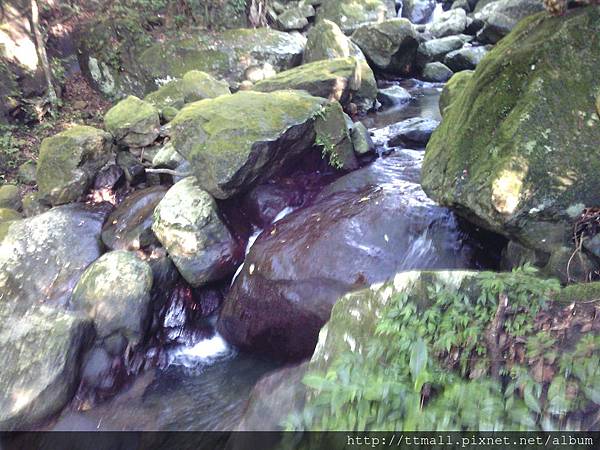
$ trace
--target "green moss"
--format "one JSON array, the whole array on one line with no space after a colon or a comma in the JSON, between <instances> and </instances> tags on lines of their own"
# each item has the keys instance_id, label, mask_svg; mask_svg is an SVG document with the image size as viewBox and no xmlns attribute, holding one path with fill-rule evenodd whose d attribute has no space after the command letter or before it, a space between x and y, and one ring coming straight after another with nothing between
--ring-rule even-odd
<instances>
[{"instance_id":1,"label":"green moss","mask_svg":"<svg viewBox=\"0 0 600 450\"><path fill-rule=\"evenodd\" d=\"M143 70L154 80L163 78L167 76L176 77L181 77L187 72L194 70L204 71L216 77L230 81L239 81L242 77L244 70L250 66L263 62L269 62L278 70L283 70L294 65L304 49L300 39L289 34L265 28L255 30L249 29L235 29L213 34L201 34L191 38L173 40L156 44L141 53L139 59Z\"/></svg>"},{"instance_id":2,"label":"green moss","mask_svg":"<svg viewBox=\"0 0 600 450\"><path fill-rule=\"evenodd\" d=\"M368 105L372 105L377 94L376 82L373 73L367 63L352 57L316 61L280 73L272 77L257 83L252 89L263 92L270 92L285 89L292 89L305 90L312 95L340 101L345 103L351 100L364 103Z\"/></svg>"},{"instance_id":3,"label":"green moss","mask_svg":"<svg viewBox=\"0 0 600 450\"><path fill-rule=\"evenodd\" d=\"M239 151L247 151L253 143L274 138L283 130L302 122L309 116L315 116L321 109L323 101L297 91L279 91L269 94L245 91L229 96L225 96L193 103L185 107L172 122L172 129L198 133L198 140L191 140L187 134L179 135L175 134L174 144L178 151L188 154L193 158L195 153L216 151L223 155L234 154ZM198 121L202 129L190 130L185 125L190 121ZM235 133L228 132L236 129Z\"/></svg>"},{"instance_id":4,"label":"green moss","mask_svg":"<svg viewBox=\"0 0 600 450\"><path fill-rule=\"evenodd\" d=\"M347 57L351 56L351 41L346 37L335 23L325 19L316 24L313 28L310 29L307 35L307 42L303 57L304 63L308 63L321 60Z\"/></svg>"},{"instance_id":5,"label":"green moss","mask_svg":"<svg viewBox=\"0 0 600 450\"><path fill-rule=\"evenodd\" d=\"M439 102L439 108L442 115L444 115L446 110L456 98L459 93L463 91L474 73L475 72L468 70L455 73L445 85L441 94Z\"/></svg>"},{"instance_id":6,"label":"green moss","mask_svg":"<svg viewBox=\"0 0 600 450\"><path fill-rule=\"evenodd\" d=\"M40 193L54 204L66 203L77 199L85 190L91 181L94 172L104 164L108 158L112 144L110 136L105 132L89 126L75 126L69 129L42 141L37 166L36 177Z\"/></svg>"},{"instance_id":7,"label":"green moss","mask_svg":"<svg viewBox=\"0 0 600 450\"><path fill-rule=\"evenodd\" d=\"M276 163L286 159L290 154L305 150L292 143L284 149L277 149L277 142L291 127L307 125L307 136L296 136L296 140L304 141L310 139L310 125L325 103L324 99L313 97L301 91L276 91L269 94L247 91L192 103L183 108L171 123L173 147L196 168L196 174L203 187L214 195L226 195L215 190L218 184L231 179L240 170L249 170L253 173L246 175L254 179L271 173L276 167ZM255 152L257 156L245 167L251 152Z\"/></svg>"},{"instance_id":8,"label":"green moss","mask_svg":"<svg viewBox=\"0 0 600 450\"><path fill-rule=\"evenodd\" d=\"M104 118L105 127L114 137L117 141L129 146L137 147L141 147L149 145L155 140L158 135L160 126L159 113L153 105L134 96L129 96L111 108L106 114Z\"/></svg>"},{"instance_id":9,"label":"green moss","mask_svg":"<svg viewBox=\"0 0 600 450\"><path fill-rule=\"evenodd\" d=\"M559 302L564 302L568 303L575 302L588 301L600 299L600 282L593 282L591 283L581 283L569 285L564 288L556 295L555 300Z\"/></svg>"},{"instance_id":10,"label":"green moss","mask_svg":"<svg viewBox=\"0 0 600 450\"><path fill-rule=\"evenodd\" d=\"M7 222L21 219L22 218L20 214L16 211L12 209L4 208L0 208L0 222Z\"/></svg>"},{"instance_id":11,"label":"green moss","mask_svg":"<svg viewBox=\"0 0 600 450\"><path fill-rule=\"evenodd\" d=\"M469 82L446 111L444 120L428 144L423 169L422 182L427 193L442 204L455 207L472 221L517 239L532 248L548 251L558 242L525 230L534 226L546 230L553 224L564 224L567 229L571 220L566 212L575 203L590 205L600 204L600 159L596 157L600 135L600 125L591 119L594 107L592 93L600 89L600 58L600 40L584 38L600 34L600 10L592 7L575 11L567 17L549 17L544 13L526 18L483 59ZM567 234L556 239L570 239Z\"/></svg>"}]
</instances>

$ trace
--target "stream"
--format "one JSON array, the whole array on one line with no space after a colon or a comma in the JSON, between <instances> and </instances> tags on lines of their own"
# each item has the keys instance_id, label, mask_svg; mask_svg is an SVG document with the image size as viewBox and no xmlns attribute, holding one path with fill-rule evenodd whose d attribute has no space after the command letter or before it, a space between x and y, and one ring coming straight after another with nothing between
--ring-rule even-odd
<instances>
[{"instance_id":1,"label":"stream","mask_svg":"<svg viewBox=\"0 0 600 450\"><path fill-rule=\"evenodd\" d=\"M52 430L163 430L210 431L235 429L240 420L252 388L260 377L279 367L278 363L238 351L214 331L214 318L206 324L210 331L168 350L166 368L149 370L140 375L129 388L108 401L83 412L65 411L52 426ZM393 153L393 158L380 158L372 162L375 174L403 191L403 195L410 196L405 221L413 221L416 211L419 217L416 224L401 224L411 236L404 236L405 253L394 258L394 264L402 270L433 268L483 268L493 266L497 261L488 246L485 251L478 231L464 227L451 212L441 208L426 197L419 185L419 173L424 153L423 148L391 149L385 145L392 124L416 117L440 121L438 102L443 85L410 80L383 81L380 88L397 84L411 92L412 98L408 103L395 105L363 118L363 122L370 130L381 154ZM275 218L291 220L296 212L288 208ZM260 234L261 229L255 229L245 254ZM177 320L178 311L171 311L167 320ZM242 276L240 267L235 276Z\"/></svg>"}]
</instances>

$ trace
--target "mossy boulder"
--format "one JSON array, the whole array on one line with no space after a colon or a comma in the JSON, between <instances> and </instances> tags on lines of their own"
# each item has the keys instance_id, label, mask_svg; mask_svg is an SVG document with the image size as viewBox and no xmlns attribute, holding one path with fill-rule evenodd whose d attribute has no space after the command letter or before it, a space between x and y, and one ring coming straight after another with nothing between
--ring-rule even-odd
<instances>
[{"instance_id":1,"label":"mossy boulder","mask_svg":"<svg viewBox=\"0 0 600 450\"><path fill-rule=\"evenodd\" d=\"M130 147L143 147L152 144L158 136L160 128L160 120L158 111L153 105L134 96L128 96L126 99L122 100L110 109L106 114L104 118L104 122L107 130L112 134L117 143Z\"/></svg>"},{"instance_id":2,"label":"mossy boulder","mask_svg":"<svg viewBox=\"0 0 600 450\"><path fill-rule=\"evenodd\" d=\"M156 91L146 96L144 100L157 108L163 117L169 118L172 114L173 110L179 110L187 103L230 94L229 85L222 81L216 79L205 72L195 70L185 73L182 79L170 81Z\"/></svg>"},{"instance_id":3,"label":"mossy boulder","mask_svg":"<svg viewBox=\"0 0 600 450\"><path fill-rule=\"evenodd\" d=\"M317 11L317 22L324 20L329 20L337 24L345 34L351 34L358 28L363 25L371 23L380 22L388 18L396 17L394 1L382 0L324 0Z\"/></svg>"},{"instance_id":4,"label":"mossy boulder","mask_svg":"<svg viewBox=\"0 0 600 450\"><path fill-rule=\"evenodd\" d=\"M271 92L284 89L305 90L311 95L341 102L345 106L352 101L366 111L372 108L377 95L377 87L374 75L366 62L352 57L327 60L322 60L306 64L296 68L280 73L275 76L259 82L252 89L262 92Z\"/></svg>"},{"instance_id":5,"label":"mossy boulder","mask_svg":"<svg viewBox=\"0 0 600 450\"><path fill-rule=\"evenodd\" d=\"M87 126L75 126L52 137L47 138L42 141L39 158L37 164L36 177L40 194L51 204L56 205L75 201L85 193L92 183L96 173L109 159L113 153L112 139L110 134L98 129Z\"/></svg>"},{"instance_id":6,"label":"mossy boulder","mask_svg":"<svg viewBox=\"0 0 600 450\"><path fill-rule=\"evenodd\" d=\"M17 211L13 209L7 208L0 208L0 222L8 222L18 220L22 218L21 214Z\"/></svg>"},{"instance_id":7,"label":"mossy boulder","mask_svg":"<svg viewBox=\"0 0 600 450\"><path fill-rule=\"evenodd\" d=\"M322 60L341 58L346 58L352 56L362 59L364 59L362 52L341 30L337 24L331 21L324 19L311 28L307 34L307 42L303 57L304 64Z\"/></svg>"},{"instance_id":8,"label":"mossy boulder","mask_svg":"<svg viewBox=\"0 0 600 450\"><path fill-rule=\"evenodd\" d=\"M439 105L440 111L443 117L447 109L462 91L470 80L474 72L470 70L466 70L457 73L452 76L445 85L440 96Z\"/></svg>"},{"instance_id":9,"label":"mossy boulder","mask_svg":"<svg viewBox=\"0 0 600 450\"><path fill-rule=\"evenodd\" d=\"M7 184L0 187L0 208L8 208L16 210L20 209L22 205L19 189L16 185L11 184Z\"/></svg>"},{"instance_id":10,"label":"mossy boulder","mask_svg":"<svg viewBox=\"0 0 600 450\"><path fill-rule=\"evenodd\" d=\"M563 246L572 247L572 224L583 208L600 204L600 157L600 121L596 113L596 98L600 89L600 40L585 38L600 34L600 10L593 6L574 11L565 17L550 17L544 13L526 18L485 57L445 112L442 124L434 133L427 147L423 169L422 182L427 194L442 204L453 208L467 219L519 242L529 248L551 253Z\"/></svg>"},{"instance_id":11,"label":"mossy boulder","mask_svg":"<svg viewBox=\"0 0 600 450\"><path fill-rule=\"evenodd\" d=\"M253 186L271 177L288 164L298 160L306 152L311 150L315 141L314 122L317 115L323 110L326 100L300 91L276 91L269 93L242 91L232 95L209 99L187 105L171 123L172 143L177 152L189 161L200 186L216 198L224 199L249 190Z\"/></svg>"},{"instance_id":12,"label":"mossy boulder","mask_svg":"<svg viewBox=\"0 0 600 450\"><path fill-rule=\"evenodd\" d=\"M419 44L414 26L406 18L389 19L380 23L362 26L353 33L352 40L363 52L369 61L379 70L400 74L409 74L415 62L416 52Z\"/></svg>"},{"instance_id":13,"label":"mossy boulder","mask_svg":"<svg viewBox=\"0 0 600 450\"><path fill-rule=\"evenodd\" d=\"M242 254L235 240L219 216L216 202L206 191L202 190L194 177L188 177L172 186L155 209L152 229L158 239L166 249L175 265L185 280L193 286L199 286L214 281L219 281L234 272Z\"/></svg>"},{"instance_id":14,"label":"mossy boulder","mask_svg":"<svg viewBox=\"0 0 600 450\"><path fill-rule=\"evenodd\" d=\"M237 29L212 34L202 33L185 39L171 40L155 44L140 54L139 62L151 83L171 77L181 77L190 70L204 71L219 79L223 79L231 83L242 81L246 68L270 63L276 71L286 70L297 65L301 62L306 39L301 36L264 28L257 29Z\"/></svg>"},{"instance_id":15,"label":"mossy boulder","mask_svg":"<svg viewBox=\"0 0 600 450\"><path fill-rule=\"evenodd\" d=\"M37 307L23 314L15 315L4 315L0 302L0 319L5 325L0 328L0 351L3 361L0 371L0 430L29 430L51 415L59 412L71 399L77 388L79 382L80 362L94 335L93 325L88 319L71 313L64 312L45 306Z\"/></svg>"},{"instance_id":16,"label":"mossy boulder","mask_svg":"<svg viewBox=\"0 0 600 450\"><path fill-rule=\"evenodd\" d=\"M103 247L100 241L100 231L106 216L106 211L91 208L81 205L64 205L30 218L7 223L7 229L0 233L0 302L7 308L21 313L33 306L45 302L54 305L65 305L71 296L71 292L86 267L100 256Z\"/></svg>"},{"instance_id":17,"label":"mossy boulder","mask_svg":"<svg viewBox=\"0 0 600 450\"><path fill-rule=\"evenodd\" d=\"M28 185L32 185L36 184L36 162L32 160L28 160L19 166L17 176L19 182Z\"/></svg>"},{"instance_id":18,"label":"mossy boulder","mask_svg":"<svg viewBox=\"0 0 600 450\"><path fill-rule=\"evenodd\" d=\"M75 310L83 312L93 320L97 333L97 339L104 339L119 334L127 338L132 345L137 344L143 337L150 323L150 319L152 314L151 291L153 284L153 275L150 265L131 252L120 250L106 253L87 268L74 288L71 300L71 304Z\"/></svg>"}]
</instances>

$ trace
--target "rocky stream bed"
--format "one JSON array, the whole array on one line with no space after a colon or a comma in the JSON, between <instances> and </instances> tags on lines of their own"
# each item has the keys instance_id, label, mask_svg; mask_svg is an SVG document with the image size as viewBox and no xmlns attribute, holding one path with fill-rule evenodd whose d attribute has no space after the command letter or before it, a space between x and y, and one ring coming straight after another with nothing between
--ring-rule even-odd
<instances>
[{"instance_id":1,"label":"rocky stream bed","mask_svg":"<svg viewBox=\"0 0 600 450\"><path fill-rule=\"evenodd\" d=\"M0 430L264 430L599 429L600 381L599 247L600 187L597 175L600 134L600 9L593 5L578 7L559 17L549 15L538 0L404 1L404 8L384 0L321 1L277 4L271 12L277 28L241 29L172 37L134 51L116 69L97 44L107 30L92 27L77 45L80 68L98 90L121 99L105 114L103 130L80 123L42 141L32 190L23 199L17 186L0 187Z\"/></svg>"}]
</instances>

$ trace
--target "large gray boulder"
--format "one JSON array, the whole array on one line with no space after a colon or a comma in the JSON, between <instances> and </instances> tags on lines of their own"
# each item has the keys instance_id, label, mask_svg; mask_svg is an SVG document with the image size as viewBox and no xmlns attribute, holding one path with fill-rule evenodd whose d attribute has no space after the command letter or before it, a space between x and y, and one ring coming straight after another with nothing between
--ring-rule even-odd
<instances>
[{"instance_id":1,"label":"large gray boulder","mask_svg":"<svg viewBox=\"0 0 600 450\"><path fill-rule=\"evenodd\" d=\"M64 312L44 306L36 307L23 314L7 315L3 309L4 303L0 303L0 320L4 323L0 330L0 353L2 357L2 364L0 368L0 431L27 430L49 416L58 412L70 401L77 387L81 360L83 353L93 339L93 325L89 320L71 313Z\"/></svg>"},{"instance_id":2,"label":"large gray boulder","mask_svg":"<svg viewBox=\"0 0 600 450\"><path fill-rule=\"evenodd\" d=\"M444 64L454 71L457 72L465 70L474 70L489 51L488 47L480 46L478 47L467 47L448 53L444 58Z\"/></svg>"},{"instance_id":3,"label":"large gray boulder","mask_svg":"<svg viewBox=\"0 0 600 450\"><path fill-rule=\"evenodd\" d=\"M5 230L0 230L0 301L7 309L22 313L33 305L46 302L55 305L64 305L68 302L73 288L88 265L101 256L102 248L100 237L102 225L106 217L106 211L76 204L53 208L49 211L33 217L8 223Z\"/></svg>"},{"instance_id":4,"label":"large gray boulder","mask_svg":"<svg viewBox=\"0 0 600 450\"><path fill-rule=\"evenodd\" d=\"M413 25L406 19L398 18L375 24L361 26L352 34L352 41L357 44L369 61L377 68L383 71L403 74L411 71L415 58L418 45L417 34Z\"/></svg>"},{"instance_id":5,"label":"large gray boulder","mask_svg":"<svg viewBox=\"0 0 600 450\"><path fill-rule=\"evenodd\" d=\"M206 191L202 190L194 177L188 177L175 184L167 193L155 209L152 229L158 239L166 249L177 268L186 281L193 286L199 286L208 282L220 280L234 272L242 254L235 240L219 216L216 202Z\"/></svg>"},{"instance_id":6,"label":"large gray boulder","mask_svg":"<svg viewBox=\"0 0 600 450\"><path fill-rule=\"evenodd\" d=\"M106 253L87 268L81 277L73 291L71 302L72 307L76 310L84 312L93 320L97 333L97 339L104 339L119 334L127 338L132 345L136 345L143 337L148 328L152 312L151 291L153 284L153 277L150 265L131 252L121 250Z\"/></svg>"},{"instance_id":7,"label":"large gray boulder","mask_svg":"<svg viewBox=\"0 0 600 450\"><path fill-rule=\"evenodd\" d=\"M283 168L297 161L313 149L317 136L314 128L315 122L327 102L325 99L311 96L301 91L277 91L266 93L243 91L230 96L224 96L191 104L185 107L171 123L172 142L175 149L189 161L200 186L218 199L224 199L247 191L254 186L269 179Z\"/></svg>"},{"instance_id":8,"label":"large gray boulder","mask_svg":"<svg viewBox=\"0 0 600 450\"><path fill-rule=\"evenodd\" d=\"M443 61L444 56L452 51L462 48L465 42L461 36L449 36L441 38L425 41L420 43L417 52L416 61L418 66L421 67L430 62Z\"/></svg>"},{"instance_id":9,"label":"large gray boulder","mask_svg":"<svg viewBox=\"0 0 600 450\"><path fill-rule=\"evenodd\" d=\"M113 153L112 138L109 134L101 130L87 126L75 126L54 136L44 139L41 144L36 176L40 194L46 201L54 205L58 205L75 201L85 193L92 183L97 172L109 159Z\"/></svg>"}]
</instances>

